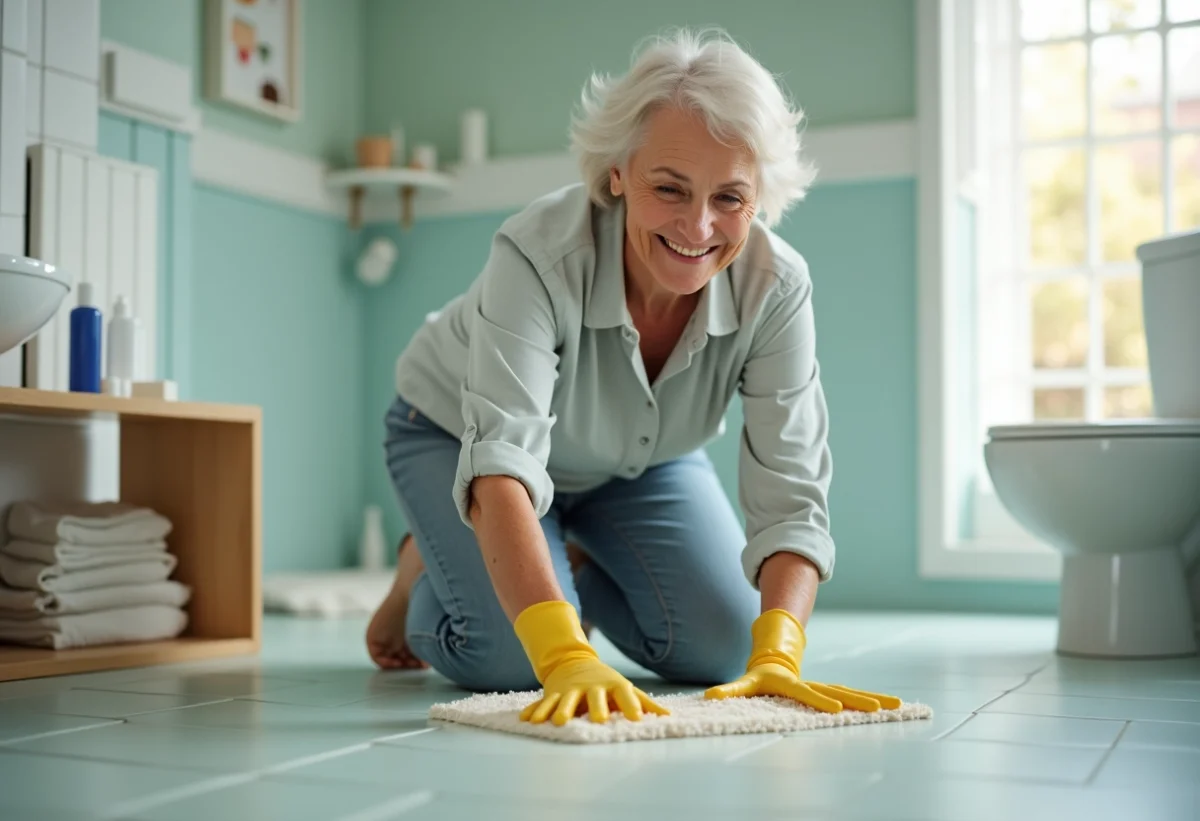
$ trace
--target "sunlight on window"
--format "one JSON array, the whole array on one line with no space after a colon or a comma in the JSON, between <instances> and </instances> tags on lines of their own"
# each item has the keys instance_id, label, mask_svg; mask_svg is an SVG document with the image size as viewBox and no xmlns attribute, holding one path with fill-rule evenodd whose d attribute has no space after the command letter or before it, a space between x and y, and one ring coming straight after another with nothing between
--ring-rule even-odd
<instances>
[{"instance_id":1,"label":"sunlight on window","mask_svg":"<svg viewBox=\"0 0 1200 821\"><path fill-rule=\"evenodd\" d=\"M1093 71L1095 126L1098 133L1113 134L1155 130L1161 125L1162 99L1162 45L1159 33L1148 32L1134 35L1121 35L1098 38L1093 44Z\"/></svg>"},{"instance_id":2,"label":"sunlight on window","mask_svg":"<svg viewBox=\"0 0 1200 821\"><path fill-rule=\"evenodd\" d=\"M1147 417L1153 414L1152 392L1148 384L1144 383L1139 385L1127 386L1109 387L1105 389L1104 398L1104 416L1109 419Z\"/></svg>"},{"instance_id":3,"label":"sunlight on window","mask_svg":"<svg viewBox=\"0 0 1200 821\"><path fill-rule=\"evenodd\" d=\"M1135 276L1105 281L1103 291L1104 321L1104 353L1106 366L1117 368L1144 368L1147 364L1147 357L1142 309L1142 292L1140 279Z\"/></svg>"},{"instance_id":4,"label":"sunlight on window","mask_svg":"<svg viewBox=\"0 0 1200 821\"><path fill-rule=\"evenodd\" d=\"M1167 10L1168 12L1168 20L1172 22L1179 22L1200 19L1200 0L1168 0Z\"/></svg>"},{"instance_id":5,"label":"sunlight on window","mask_svg":"<svg viewBox=\"0 0 1200 821\"><path fill-rule=\"evenodd\" d=\"M1085 397L1083 388L1049 388L1034 390L1034 420L1042 421L1080 420L1084 417Z\"/></svg>"},{"instance_id":6,"label":"sunlight on window","mask_svg":"<svg viewBox=\"0 0 1200 821\"><path fill-rule=\"evenodd\" d=\"M1095 156L1095 169L1100 201L1100 219L1101 259L1107 262L1134 261L1136 245L1163 234L1163 217L1160 143L1156 139L1118 143L1097 148Z\"/></svg>"},{"instance_id":7,"label":"sunlight on window","mask_svg":"<svg viewBox=\"0 0 1200 821\"><path fill-rule=\"evenodd\" d=\"M1080 0L1021 0L1020 8L1021 36L1027 40L1039 40L1079 35L1083 33L1085 25L1084 6Z\"/></svg>"},{"instance_id":8,"label":"sunlight on window","mask_svg":"<svg viewBox=\"0 0 1200 821\"><path fill-rule=\"evenodd\" d=\"M1087 361L1089 342L1088 303L1088 283L1082 276L1064 280L1035 284L1032 289L1032 351L1034 367L1041 369L1083 368Z\"/></svg>"},{"instance_id":9,"label":"sunlight on window","mask_svg":"<svg viewBox=\"0 0 1200 821\"><path fill-rule=\"evenodd\" d=\"M1080 136L1086 130L1086 48L1081 41L1043 46L1032 46L1024 49L1021 56L1022 76L1021 108L1023 133L1026 139L1036 140Z\"/></svg>"},{"instance_id":10,"label":"sunlight on window","mask_svg":"<svg viewBox=\"0 0 1200 821\"><path fill-rule=\"evenodd\" d=\"M1053 149L1031 150L1024 155L1024 169L1027 191L1027 205L1030 263L1035 267L1065 267L1082 265L1086 258L1085 157L1083 149Z\"/></svg>"},{"instance_id":11,"label":"sunlight on window","mask_svg":"<svg viewBox=\"0 0 1200 821\"><path fill-rule=\"evenodd\" d=\"M1172 30L1168 35L1172 108L1172 125L1177 128L1200 126L1200 27Z\"/></svg>"},{"instance_id":12,"label":"sunlight on window","mask_svg":"<svg viewBox=\"0 0 1200 821\"><path fill-rule=\"evenodd\" d=\"M1096 33L1151 27L1159 23L1161 6L1159 0L1090 0L1090 25Z\"/></svg>"},{"instance_id":13,"label":"sunlight on window","mask_svg":"<svg viewBox=\"0 0 1200 821\"><path fill-rule=\"evenodd\" d=\"M1181 231L1200 227L1200 134L1180 135L1174 139L1172 145L1173 175L1173 231Z\"/></svg>"}]
</instances>

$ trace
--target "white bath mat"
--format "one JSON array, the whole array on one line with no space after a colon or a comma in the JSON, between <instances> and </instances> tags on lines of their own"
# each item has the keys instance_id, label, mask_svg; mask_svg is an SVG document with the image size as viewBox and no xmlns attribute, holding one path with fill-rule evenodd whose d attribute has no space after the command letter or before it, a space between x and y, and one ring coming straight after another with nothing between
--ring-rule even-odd
<instances>
[{"instance_id":1,"label":"white bath mat","mask_svg":"<svg viewBox=\"0 0 1200 821\"><path fill-rule=\"evenodd\" d=\"M586 716L573 718L561 728L548 721L543 724L519 721L519 714L523 708L540 696L538 691L527 692L478 694L457 701L432 705L429 718L566 743L606 743L671 738L739 734L795 732L829 727L914 720L932 718L933 712L929 706L915 702L903 702L900 708L870 713L846 709L839 713L823 713L784 698L764 697L706 700L702 693L653 696L656 702L672 712L669 716L645 715L641 721L631 722L615 710L607 723L594 723Z\"/></svg>"}]
</instances>

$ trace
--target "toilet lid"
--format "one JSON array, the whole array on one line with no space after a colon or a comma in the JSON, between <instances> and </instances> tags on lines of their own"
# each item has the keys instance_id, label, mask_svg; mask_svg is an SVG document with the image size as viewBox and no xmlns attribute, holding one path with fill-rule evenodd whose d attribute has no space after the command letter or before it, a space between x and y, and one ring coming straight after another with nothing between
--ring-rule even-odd
<instances>
[{"instance_id":1,"label":"toilet lid","mask_svg":"<svg viewBox=\"0 0 1200 821\"><path fill-rule=\"evenodd\" d=\"M988 435L992 440L1047 438L1104 438L1127 437L1200 437L1200 419L1153 419L1109 420L1089 423L1073 422L1052 422L995 426L988 429Z\"/></svg>"}]
</instances>

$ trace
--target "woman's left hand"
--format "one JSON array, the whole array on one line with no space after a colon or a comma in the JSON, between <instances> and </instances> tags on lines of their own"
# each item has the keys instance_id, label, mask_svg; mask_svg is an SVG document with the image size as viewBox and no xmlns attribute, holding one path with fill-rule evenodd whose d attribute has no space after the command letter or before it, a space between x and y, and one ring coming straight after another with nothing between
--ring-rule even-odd
<instances>
[{"instance_id":1,"label":"woman's left hand","mask_svg":"<svg viewBox=\"0 0 1200 821\"><path fill-rule=\"evenodd\" d=\"M802 680L800 672L801 660L806 643L803 626L787 610L775 609L761 614L752 627L753 647L746 673L735 681L710 688L704 695L708 699L759 696L779 696L792 699L822 712L840 712L843 708L871 712L881 709L897 709L902 705L899 698L846 687Z\"/></svg>"}]
</instances>

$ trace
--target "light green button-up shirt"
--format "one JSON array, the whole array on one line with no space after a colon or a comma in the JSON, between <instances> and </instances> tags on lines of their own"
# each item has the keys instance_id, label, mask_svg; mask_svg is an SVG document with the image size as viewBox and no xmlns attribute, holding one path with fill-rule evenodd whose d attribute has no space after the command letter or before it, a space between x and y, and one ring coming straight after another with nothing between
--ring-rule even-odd
<instances>
[{"instance_id":1,"label":"light green button-up shirt","mask_svg":"<svg viewBox=\"0 0 1200 821\"><path fill-rule=\"evenodd\" d=\"M470 288L426 321L396 362L396 389L400 395L463 442L452 495L468 528L468 488L477 475L508 474L525 484L539 519L547 513L556 489L569 493L591 489L615 478L634 479L650 468L700 448L724 432L724 416L735 392L740 392L745 419L740 448L739 497L747 531L742 566L755 589L762 562L776 551L791 551L810 558L826 581L834 568L834 543L829 533L827 499L832 467L827 441L828 417L816 359L811 280L803 257L756 220L740 256L707 283L691 320L654 383L648 382L624 292L624 205L603 209L590 202L583 185L573 185L540 199L504 222L495 236L487 263Z\"/></svg>"}]
</instances>

